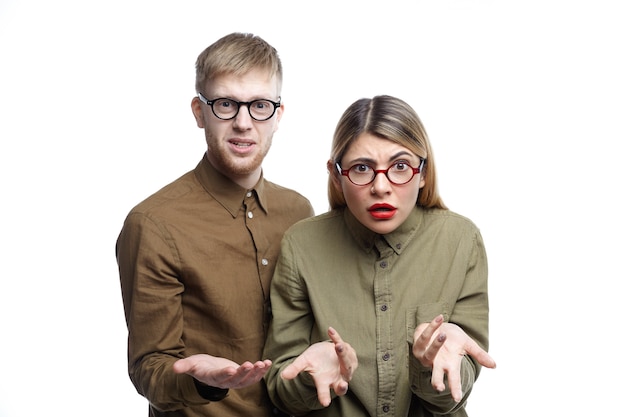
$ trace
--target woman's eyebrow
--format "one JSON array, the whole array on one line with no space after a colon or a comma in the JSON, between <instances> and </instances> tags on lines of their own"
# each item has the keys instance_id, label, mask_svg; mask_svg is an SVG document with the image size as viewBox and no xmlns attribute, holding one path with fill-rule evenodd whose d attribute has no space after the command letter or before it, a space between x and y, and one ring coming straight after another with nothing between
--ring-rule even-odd
<instances>
[{"instance_id":1,"label":"woman's eyebrow","mask_svg":"<svg viewBox=\"0 0 626 417\"><path fill-rule=\"evenodd\" d=\"M348 162L352 167L352 165L362 163L368 165L376 165L377 161L371 158L367 157L358 157ZM393 155L389 156L388 162L392 162L400 157L407 156L413 156L410 152L402 150Z\"/></svg>"},{"instance_id":2,"label":"woman's eyebrow","mask_svg":"<svg viewBox=\"0 0 626 417\"><path fill-rule=\"evenodd\" d=\"M402 150L393 155L389 158L389 162L393 161L393 160L397 159L402 156L411 156L413 155L409 152L404 150Z\"/></svg>"},{"instance_id":3,"label":"woman's eyebrow","mask_svg":"<svg viewBox=\"0 0 626 417\"><path fill-rule=\"evenodd\" d=\"M376 164L376 161L370 158L364 157L358 157L348 162L350 165L359 164L373 165Z\"/></svg>"}]
</instances>

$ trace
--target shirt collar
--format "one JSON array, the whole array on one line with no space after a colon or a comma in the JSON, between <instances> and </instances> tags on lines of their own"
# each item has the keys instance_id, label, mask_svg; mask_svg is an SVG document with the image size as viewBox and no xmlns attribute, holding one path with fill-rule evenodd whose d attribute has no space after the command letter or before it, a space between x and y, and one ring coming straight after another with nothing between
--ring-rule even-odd
<instances>
[{"instance_id":1,"label":"shirt collar","mask_svg":"<svg viewBox=\"0 0 626 417\"><path fill-rule=\"evenodd\" d=\"M262 174L255 186L250 191L235 183L216 169L209 161L205 153L202 159L194 170L196 177L205 190L231 214L234 218L240 210L243 202L247 196L247 192L252 192L255 196L261 208L267 213L267 209L265 187L265 181Z\"/></svg>"},{"instance_id":2,"label":"shirt collar","mask_svg":"<svg viewBox=\"0 0 626 417\"><path fill-rule=\"evenodd\" d=\"M366 252L372 251L379 236L399 255L413 238L423 222L424 211L423 207L415 206L405 221L395 230L390 233L383 235L377 234L361 224L354 216L347 207L344 210L344 218L349 231Z\"/></svg>"}]
</instances>

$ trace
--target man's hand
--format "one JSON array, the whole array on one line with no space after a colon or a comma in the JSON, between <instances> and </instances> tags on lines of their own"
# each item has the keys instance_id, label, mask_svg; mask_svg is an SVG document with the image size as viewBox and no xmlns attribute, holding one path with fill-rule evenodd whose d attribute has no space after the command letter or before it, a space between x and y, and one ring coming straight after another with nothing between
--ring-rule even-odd
<instances>
[{"instance_id":1,"label":"man's hand","mask_svg":"<svg viewBox=\"0 0 626 417\"><path fill-rule=\"evenodd\" d=\"M176 361L173 366L174 372L180 374L185 373L193 377L199 381L212 387L234 389L246 387L256 383L260 381L270 368L272 363L270 360L258 361L254 363L247 361L240 365L230 360L205 354L196 354L180 360Z\"/></svg>"}]
</instances>

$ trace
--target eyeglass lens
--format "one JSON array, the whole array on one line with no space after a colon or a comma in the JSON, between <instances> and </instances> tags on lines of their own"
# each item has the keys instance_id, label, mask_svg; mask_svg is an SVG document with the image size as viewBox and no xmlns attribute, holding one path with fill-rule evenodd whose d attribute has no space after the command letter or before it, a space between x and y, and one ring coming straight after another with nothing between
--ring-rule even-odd
<instances>
[{"instance_id":1,"label":"eyeglass lens","mask_svg":"<svg viewBox=\"0 0 626 417\"><path fill-rule=\"evenodd\" d=\"M386 170L375 170L370 166L363 164L358 164L351 167L348 171L348 177L355 185L366 185L372 182L378 173L384 173L387 177L389 181L397 185L401 185L410 181L416 173L414 169L409 165L405 163L395 163Z\"/></svg>"},{"instance_id":2,"label":"eyeglass lens","mask_svg":"<svg viewBox=\"0 0 626 417\"><path fill-rule=\"evenodd\" d=\"M241 103L242 104L246 104L249 114L253 119L261 121L266 120L272 117L277 107L270 100L255 100L248 103ZM212 107L214 113L218 118L225 119L232 119L237 115L240 109L240 104L236 101L229 99L222 98L214 101Z\"/></svg>"}]
</instances>

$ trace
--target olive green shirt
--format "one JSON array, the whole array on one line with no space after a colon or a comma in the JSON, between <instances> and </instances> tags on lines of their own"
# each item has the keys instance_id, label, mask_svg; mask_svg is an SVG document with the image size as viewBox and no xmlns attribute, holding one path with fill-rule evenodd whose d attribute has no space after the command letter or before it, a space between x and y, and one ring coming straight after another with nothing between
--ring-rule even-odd
<instances>
[{"instance_id":1,"label":"olive green shirt","mask_svg":"<svg viewBox=\"0 0 626 417\"><path fill-rule=\"evenodd\" d=\"M406 221L395 231L381 237L360 224L347 209L337 210L299 222L287 231L282 242L281 253L271 286L272 320L264 354L275 362L266 379L270 397L282 409L296 415L357 417L426 416L440 415L465 416L464 405L479 371L479 367L470 357L463 358L461 374L464 398L460 404L455 403L448 389L440 394L431 387L431 370L421 366L411 353L414 330L419 323L429 322L441 312L445 320L455 323L484 348L488 345L487 259L480 232L469 219L449 211L416 207ZM357 352L359 364L345 396L333 398L331 405L325 409L319 404L312 378L305 371L292 381L280 379L280 372L311 344L328 339L327 330L331 325Z\"/></svg>"},{"instance_id":2,"label":"olive green shirt","mask_svg":"<svg viewBox=\"0 0 626 417\"><path fill-rule=\"evenodd\" d=\"M238 363L261 360L269 318L269 288L284 231L296 221L312 215L313 210L308 200L294 191L281 187L261 178L252 190L243 189L215 170L205 156L196 168L154 194L133 208L126 219L117 242L116 249L125 312L128 329L128 368L130 377L138 392L150 401L150 416L271 416L270 407L263 381L246 389L231 390L225 400L210 403L199 395L191 376L174 374L172 366L176 360L199 352L227 358Z\"/></svg>"}]
</instances>

